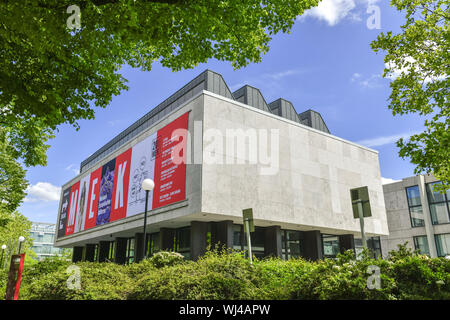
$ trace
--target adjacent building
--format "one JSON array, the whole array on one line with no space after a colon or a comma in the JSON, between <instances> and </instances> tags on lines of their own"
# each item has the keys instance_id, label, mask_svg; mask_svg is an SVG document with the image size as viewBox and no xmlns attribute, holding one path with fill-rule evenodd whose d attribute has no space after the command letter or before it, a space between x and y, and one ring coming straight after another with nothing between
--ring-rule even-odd
<instances>
[{"instance_id":1,"label":"adjacent building","mask_svg":"<svg viewBox=\"0 0 450 320\"><path fill-rule=\"evenodd\" d=\"M377 151L332 135L321 115L313 110L298 113L291 102L283 98L268 103L258 89L247 85L232 93L220 74L206 70L149 112L82 162L79 175L62 186L55 245L74 249L74 260L104 261L112 260L118 263L126 263L142 259L145 242L148 256L159 250L175 250L190 259L196 259L210 247L224 246L231 249L246 250L246 243L243 231L242 209L253 208L255 230L252 235L252 251L257 257L274 256L286 259L301 256L310 259L333 257L339 252L349 249L359 250L361 246L359 221L353 218L350 195L350 188L368 186L371 201L372 217L365 219L365 229L372 249L380 254L380 236L389 234ZM143 229L146 193L140 188L144 178L153 178L155 185L148 198L147 237L143 238Z\"/></svg>"},{"instance_id":2,"label":"adjacent building","mask_svg":"<svg viewBox=\"0 0 450 320\"><path fill-rule=\"evenodd\" d=\"M384 185L383 187L389 230L389 236L382 236L381 241L382 251L384 256L388 255L389 251L397 249L399 244L406 244L411 249L416 250L431 257L442 257L450 255L450 190L443 194L435 190L434 185L442 183L431 175L421 175L412 177L406 178L401 181Z\"/></svg>"},{"instance_id":3,"label":"adjacent building","mask_svg":"<svg viewBox=\"0 0 450 320\"><path fill-rule=\"evenodd\" d=\"M42 260L47 257L61 255L63 249L54 247L53 243L54 244L56 232L56 224L37 222L32 222L32 226L31 228L30 235L33 240L33 245L31 249L35 252L38 260Z\"/></svg>"}]
</instances>

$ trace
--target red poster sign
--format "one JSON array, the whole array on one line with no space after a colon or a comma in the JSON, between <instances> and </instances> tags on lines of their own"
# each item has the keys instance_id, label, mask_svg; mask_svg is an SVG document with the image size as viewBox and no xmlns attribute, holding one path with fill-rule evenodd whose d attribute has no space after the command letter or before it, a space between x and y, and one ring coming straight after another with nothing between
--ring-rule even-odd
<instances>
[{"instance_id":1,"label":"red poster sign","mask_svg":"<svg viewBox=\"0 0 450 320\"><path fill-rule=\"evenodd\" d=\"M65 235L69 235L73 233L74 231L75 224L77 211L78 209L78 202L80 183L78 180L78 182L73 185L72 184L69 200L69 206L67 218L66 223L66 228Z\"/></svg>"},{"instance_id":2,"label":"red poster sign","mask_svg":"<svg viewBox=\"0 0 450 320\"><path fill-rule=\"evenodd\" d=\"M112 198L111 206L110 221L114 221L126 217L127 204L128 200L128 194L130 171L131 163L131 159L132 149L130 148L116 158L114 178L114 182Z\"/></svg>"},{"instance_id":3,"label":"red poster sign","mask_svg":"<svg viewBox=\"0 0 450 320\"><path fill-rule=\"evenodd\" d=\"M185 199L185 185L186 163L186 147L188 116L188 112L169 124L157 132L158 152L155 162L154 178L155 188L153 195L153 209Z\"/></svg>"},{"instance_id":4,"label":"red poster sign","mask_svg":"<svg viewBox=\"0 0 450 320\"><path fill-rule=\"evenodd\" d=\"M91 173L89 189L87 206L85 226L85 230L96 226L97 213L98 207L98 202L101 176L102 172L102 167L100 167Z\"/></svg>"},{"instance_id":5,"label":"red poster sign","mask_svg":"<svg viewBox=\"0 0 450 320\"><path fill-rule=\"evenodd\" d=\"M18 300L20 288L23 269L25 257L25 254L20 254L20 262L18 272L14 294L14 300Z\"/></svg>"}]
</instances>

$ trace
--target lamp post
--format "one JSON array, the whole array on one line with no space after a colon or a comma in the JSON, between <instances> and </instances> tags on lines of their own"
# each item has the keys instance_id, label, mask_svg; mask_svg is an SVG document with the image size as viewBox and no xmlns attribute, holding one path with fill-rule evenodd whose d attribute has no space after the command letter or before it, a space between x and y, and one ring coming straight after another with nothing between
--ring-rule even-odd
<instances>
[{"instance_id":1,"label":"lamp post","mask_svg":"<svg viewBox=\"0 0 450 320\"><path fill-rule=\"evenodd\" d=\"M4 269L3 268L3 264L4 252L6 248L6 246L4 243L1 248L2 250L1 260L0 264L0 268Z\"/></svg>"},{"instance_id":2,"label":"lamp post","mask_svg":"<svg viewBox=\"0 0 450 320\"><path fill-rule=\"evenodd\" d=\"M146 194L145 199L145 206L144 223L143 232L144 242L142 256L144 260L146 257L147 242L146 235L147 214L148 204L148 196L150 191L153 190L155 185L153 180L151 179L144 179L141 186L144 191L145 189Z\"/></svg>"},{"instance_id":3,"label":"lamp post","mask_svg":"<svg viewBox=\"0 0 450 320\"><path fill-rule=\"evenodd\" d=\"M19 250L18 254L20 254L21 250L21 248L22 242L26 239L22 236L20 236L19 239Z\"/></svg>"}]
</instances>

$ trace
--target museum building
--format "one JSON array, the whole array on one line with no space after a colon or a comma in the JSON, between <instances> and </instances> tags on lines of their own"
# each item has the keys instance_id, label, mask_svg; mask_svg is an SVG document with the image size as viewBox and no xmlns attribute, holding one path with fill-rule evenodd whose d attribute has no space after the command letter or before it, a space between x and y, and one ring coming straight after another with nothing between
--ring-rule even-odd
<instances>
[{"instance_id":1,"label":"museum building","mask_svg":"<svg viewBox=\"0 0 450 320\"><path fill-rule=\"evenodd\" d=\"M232 93L220 74L206 70L111 140L81 163L80 174L62 186L55 247L73 248L73 261L114 261L119 264L142 260L146 240L146 257L162 250L175 251L194 261L209 248L222 247L245 251L247 244L243 230L242 209L252 208L255 230L251 234L252 252L258 258L273 256L282 258L303 257L314 260L330 257L349 249L361 250L360 220L353 218L350 189L363 186L368 186L372 216L365 219L365 229L369 247L377 254L381 254L379 237L389 235L377 151L332 135L320 114L310 109L299 114L291 103L282 97L268 104L259 89L246 85ZM141 187L142 181L148 178L154 180L155 188L149 192L145 241L143 231L146 197L146 192Z\"/></svg>"}]
</instances>

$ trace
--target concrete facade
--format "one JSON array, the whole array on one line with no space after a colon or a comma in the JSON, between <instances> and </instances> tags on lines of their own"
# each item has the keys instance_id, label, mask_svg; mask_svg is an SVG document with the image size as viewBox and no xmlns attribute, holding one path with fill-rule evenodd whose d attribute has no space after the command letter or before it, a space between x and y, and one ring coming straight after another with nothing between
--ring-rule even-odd
<instances>
[{"instance_id":1,"label":"concrete facade","mask_svg":"<svg viewBox=\"0 0 450 320\"><path fill-rule=\"evenodd\" d=\"M389 235L380 237L383 255L386 258L389 252L398 249L398 245L404 245L413 250L419 249L415 243L415 238L421 238L421 241L426 241L428 248L427 252L421 252L427 254L432 257L438 257L436 235L450 234L450 223L444 223L434 224L431 217L429 197L427 194L427 185L438 180L431 175L421 175L418 176L406 178L401 181L384 185L383 187L389 230ZM420 195L420 199L417 205L421 209L416 216L423 220L418 226L414 226L411 218L415 216L408 203L407 188L416 186Z\"/></svg>"},{"instance_id":2,"label":"concrete facade","mask_svg":"<svg viewBox=\"0 0 450 320\"><path fill-rule=\"evenodd\" d=\"M220 244L228 248L245 248L242 232L242 209L253 208L255 224L258 228L253 243L260 248L260 256L290 256L294 250L294 241L302 248L302 255L311 259L321 259L324 255L322 234L337 235L340 249L355 249L355 238L361 238L359 220L353 218L349 189L368 185L373 217L365 218L365 229L368 237L376 237L389 234L377 151L353 143L262 109L239 102L226 95L220 95L204 90L197 93L142 132L99 161L96 166L104 164L183 114L189 112L187 149L186 186L185 200L150 211L147 217L147 233L152 235L148 245L171 250L175 245L175 238L184 239L189 245L188 257L194 259L204 253L208 245L216 246ZM112 258L119 263L127 263L129 251L127 239L133 239L134 260L139 260L144 240L142 236L144 213L135 215L56 239L55 245L61 247L73 247L77 259L104 261ZM93 170L93 165L88 165L81 174L63 186L62 190ZM115 257L108 256L111 242L115 247ZM293 231L292 237L300 240L289 240L286 231ZM189 228L190 235L186 236L182 228ZM239 153L239 146L243 147L244 153ZM256 158L249 150L256 151Z\"/></svg>"}]
</instances>

